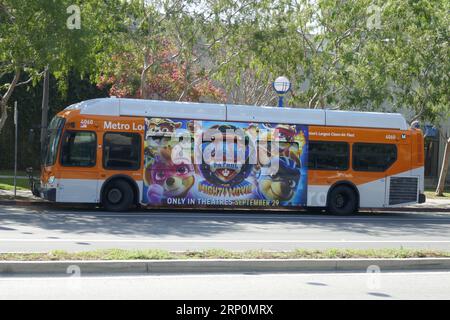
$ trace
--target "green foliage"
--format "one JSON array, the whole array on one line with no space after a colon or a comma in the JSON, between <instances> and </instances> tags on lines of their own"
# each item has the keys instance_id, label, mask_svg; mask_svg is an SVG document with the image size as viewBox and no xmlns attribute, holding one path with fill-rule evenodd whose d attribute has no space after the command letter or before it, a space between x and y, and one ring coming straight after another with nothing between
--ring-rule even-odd
<instances>
[{"instance_id":1,"label":"green foliage","mask_svg":"<svg viewBox=\"0 0 450 320\"><path fill-rule=\"evenodd\" d=\"M97 67L95 74L97 82L101 85L111 84L111 95L130 97L153 98L157 99L199 101L202 97L217 101L223 100L223 94L210 80L210 75L216 71L214 67L209 67L205 61L209 52L215 50L216 40L211 38L219 36L217 26L223 25L217 19L226 9L217 6L217 1L202 7L202 1L194 0L189 1L161 0L144 3L140 0L132 0L123 4L121 13L126 18L116 24L111 36L117 41L107 43L97 55ZM207 43L210 39L212 44Z\"/></svg>"},{"instance_id":2,"label":"green foliage","mask_svg":"<svg viewBox=\"0 0 450 320\"><path fill-rule=\"evenodd\" d=\"M220 80L225 82L230 73L239 85L242 75L250 69L258 75L263 75L265 81L272 81L277 75L287 75L293 83L293 91L289 101L291 105L315 108L325 108L354 109L367 111L386 110L402 111L410 121L419 118L437 122L439 117L447 119L449 115L449 74L448 18L449 0L425 1L382 1L362 0L358 1L304 0L290 0L273 2L268 0L258 2L256 11L240 27L227 46L231 48L239 47L240 51L232 63L225 66L218 75Z\"/></svg>"},{"instance_id":3,"label":"green foliage","mask_svg":"<svg viewBox=\"0 0 450 320\"><path fill-rule=\"evenodd\" d=\"M217 88L223 88L230 102L254 104L270 104L276 101L270 85L277 75L286 75L294 84L287 104L298 107L353 109L369 111L380 110L395 110L403 112L410 121L419 118L437 123L449 117L449 76L448 15L450 4L449 0L389 0L383 1L311 0L156 0L152 1L136 0L1 0L0 8L0 94L5 95L17 70L21 71L20 82L32 77L30 84L38 85L41 71L48 65L60 91L70 96L69 78L71 70L84 79L88 78L93 82L115 86L120 95L151 97L155 91L159 98L178 100L198 100L205 95L216 101L223 98ZM66 25L69 14L66 10L72 4L80 5L81 12L81 29L68 29Z\"/></svg>"},{"instance_id":4,"label":"green foliage","mask_svg":"<svg viewBox=\"0 0 450 320\"><path fill-rule=\"evenodd\" d=\"M34 167L37 174L40 167L40 130L42 87L42 81L33 86L23 86L17 87L10 99L11 106L15 100L18 102L19 115L18 140L18 163L19 169L24 169L30 166ZM58 112L69 105L80 101L107 96L107 91L99 89L86 78L82 79L81 74L70 70L64 81L67 88L67 92L61 92L58 88L59 81L54 77L50 76L49 105L49 115L50 119ZM14 128L13 121L7 121L0 135L0 169L12 169L14 166ZM12 120L13 116L12 108L8 110L8 120ZM10 75L5 75L0 81L6 80Z\"/></svg>"},{"instance_id":5,"label":"green foliage","mask_svg":"<svg viewBox=\"0 0 450 320\"><path fill-rule=\"evenodd\" d=\"M75 68L86 72L91 65L89 61L89 55L92 47L94 35L98 34L98 23L93 23L95 17L88 14L86 9L92 1L83 1L82 10L82 29L68 29L67 20L71 14L67 14L67 9L70 5L82 3L81 1L65 0L54 1L50 0L3 0L1 5L0 16L1 21L0 28L1 39L0 44L0 52L1 72L14 72L17 67L21 68L24 73L35 77L48 64L53 74L58 78L62 78L67 75L68 71Z\"/></svg>"}]
</instances>

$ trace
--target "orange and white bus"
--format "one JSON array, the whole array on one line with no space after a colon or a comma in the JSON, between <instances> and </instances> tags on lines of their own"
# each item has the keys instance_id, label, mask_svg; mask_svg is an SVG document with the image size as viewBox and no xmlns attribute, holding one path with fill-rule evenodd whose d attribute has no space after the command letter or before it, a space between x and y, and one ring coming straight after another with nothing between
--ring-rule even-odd
<instances>
[{"instance_id":1,"label":"orange and white bus","mask_svg":"<svg viewBox=\"0 0 450 320\"><path fill-rule=\"evenodd\" d=\"M264 107L237 105L177 102L111 98L104 98L85 101L69 106L54 117L49 126L47 148L42 167L40 186L34 188L34 193L47 200L66 203L97 203L112 211L123 211L133 206L180 208L194 207L231 208L299 208L314 207L325 208L333 214L350 214L361 208L382 208L424 202L424 174L423 135L419 129L409 128L403 116L398 114Z\"/></svg>"}]
</instances>

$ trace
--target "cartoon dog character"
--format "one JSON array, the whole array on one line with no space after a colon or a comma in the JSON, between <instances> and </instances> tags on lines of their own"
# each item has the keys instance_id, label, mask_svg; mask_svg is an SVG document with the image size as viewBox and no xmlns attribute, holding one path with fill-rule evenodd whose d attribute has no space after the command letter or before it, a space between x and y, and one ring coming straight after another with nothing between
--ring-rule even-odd
<instances>
[{"instance_id":1,"label":"cartoon dog character","mask_svg":"<svg viewBox=\"0 0 450 320\"><path fill-rule=\"evenodd\" d=\"M283 124L279 124L274 127L269 123L263 124L264 128L270 131L272 131L271 138L274 139L278 139L279 141L292 142L294 141L294 138L297 133L296 126L294 125Z\"/></svg>"},{"instance_id":2,"label":"cartoon dog character","mask_svg":"<svg viewBox=\"0 0 450 320\"><path fill-rule=\"evenodd\" d=\"M152 118L147 122L148 128L148 134L154 135L155 134L159 134L172 133L174 132L182 126L182 122L175 122L170 119L164 118Z\"/></svg>"},{"instance_id":3,"label":"cartoon dog character","mask_svg":"<svg viewBox=\"0 0 450 320\"><path fill-rule=\"evenodd\" d=\"M171 138L173 133L182 126L182 122L175 122L170 119L158 118L152 118L147 121L147 129L146 136L147 146L151 148L155 148L167 145Z\"/></svg>"},{"instance_id":4,"label":"cartoon dog character","mask_svg":"<svg viewBox=\"0 0 450 320\"><path fill-rule=\"evenodd\" d=\"M199 167L199 171L208 182L215 185L228 187L236 185L247 179L253 168L253 164L249 163L250 150L252 141L246 135L245 131L232 125L215 125L207 130L211 130L209 138L210 142L206 143L204 142L200 147L205 160Z\"/></svg>"},{"instance_id":5,"label":"cartoon dog character","mask_svg":"<svg viewBox=\"0 0 450 320\"><path fill-rule=\"evenodd\" d=\"M301 164L301 160L300 159L302 152L303 145L305 144L305 139L302 129L298 133L295 125L282 124L278 124L274 129L271 124L264 124L264 127L272 131L268 136L268 139L276 139L279 144L279 157L288 157Z\"/></svg>"},{"instance_id":6,"label":"cartoon dog character","mask_svg":"<svg viewBox=\"0 0 450 320\"><path fill-rule=\"evenodd\" d=\"M288 201L293 197L297 188L301 175L299 168L299 163L288 157L276 157L271 159L271 165L261 168L261 174L258 186L259 193L263 195L265 199L271 200Z\"/></svg>"},{"instance_id":7,"label":"cartoon dog character","mask_svg":"<svg viewBox=\"0 0 450 320\"><path fill-rule=\"evenodd\" d=\"M145 173L145 183L149 186L147 193L149 203L154 204L158 204L162 202L162 200L172 197L177 198L184 198L188 197L189 192L195 182L195 171L191 159L188 158L181 154L173 159L164 154L155 156L155 160L147 166Z\"/></svg>"},{"instance_id":8,"label":"cartoon dog character","mask_svg":"<svg viewBox=\"0 0 450 320\"><path fill-rule=\"evenodd\" d=\"M174 135L177 129L178 129L182 126L182 122L175 122L170 119L158 118L152 118L146 120L147 130L146 135L145 148L145 152L146 156L151 158L155 156L158 152L163 153L170 153L169 146Z\"/></svg>"}]
</instances>

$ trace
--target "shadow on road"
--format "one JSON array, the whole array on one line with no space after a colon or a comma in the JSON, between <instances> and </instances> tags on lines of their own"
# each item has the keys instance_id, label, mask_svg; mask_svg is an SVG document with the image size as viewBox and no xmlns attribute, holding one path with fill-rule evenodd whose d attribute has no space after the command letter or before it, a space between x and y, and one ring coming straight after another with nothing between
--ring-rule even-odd
<instances>
[{"instance_id":1,"label":"shadow on road","mask_svg":"<svg viewBox=\"0 0 450 320\"><path fill-rule=\"evenodd\" d=\"M356 216L329 216L322 213L313 213L306 211L297 212L289 211L277 212L259 212L244 210L149 210L139 209L126 213L119 214L107 212L91 206L65 207L67 206L13 207L0 206L0 232L4 233L25 227L34 227L50 231L82 235L91 234L103 234L133 237L158 237L175 236L183 238L209 236L230 233L248 233L251 238L252 232L267 232L273 238L273 232L291 233L304 236L316 232L350 232L354 234L363 234L367 236L382 236L386 238L391 238L400 236L441 237L450 231L450 214L390 213L362 213Z\"/></svg>"}]
</instances>

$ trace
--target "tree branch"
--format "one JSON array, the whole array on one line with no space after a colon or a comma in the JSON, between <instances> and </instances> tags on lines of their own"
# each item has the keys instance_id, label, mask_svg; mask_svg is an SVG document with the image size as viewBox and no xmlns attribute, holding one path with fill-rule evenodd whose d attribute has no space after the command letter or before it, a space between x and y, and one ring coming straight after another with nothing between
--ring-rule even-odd
<instances>
[{"instance_id":1,"label":"tree branch","mask_svg":"<svg viewBox=\"0 0 450 320\"><path fill-rule=\"evenodd\" d=\"M0 133L6 122L7 118L7 104L18 82L20 77L21 71L20 67L16 67L14 77L8 89L5 94L6 95L0 96Z\"/></svg>"},{"instance_id":2,"label":"tree branch","mask_svg":"<svg viewBox=\"0 0 450 320\"><path fill-rule=\"evenodd\" d=\"M9 18L11 22L14 22L15 20L15 18L7 8L4 4L0 3L0 8Z\"/></svg>"},{"instance_id":3,"label":"tree branch","mask_svg":"<svg viewBox=\"0 0 450 320\"><path fill-rule=\"evenodd\" d=\"M27 80L16 84L16 88L17 87L28 84L29 83L33 80L33 77L31 77ZM45 70L40 73L36 75L38 76L36 77L41 77L45 72Z\"/></svg>"},{"instance_id":4,"label":"tree branch","mask_svg":"<svg viewBox=\"0 0 450 320\"><path fill-rule=\"evenodd\" d=\"M7 103L15 88L16 87L20 77L21 71L20 67L16 67L14 77L9 86L5 94L1 98L1 104L5 104Z\"/></svg>"},{"instance_id":5,"label":"tree branch","mask_svg":"<svg viewBox=\"0 0 450 320\"><path fill-rule=\"evenodd\" d=\"M196 79L191 82L186 86L178 99L178 101L181 101L184 97L190 88L191 88L197 83L205 79L206 78L208 78L213 74L219 70L220 70L221 67L229 63L232 59L233 58L239 54L239 52L235 52L234 54L229 57L229 58L218 65L215 69L211 69L206 76L200 77Z\"/></svg>"}]
</instances>

